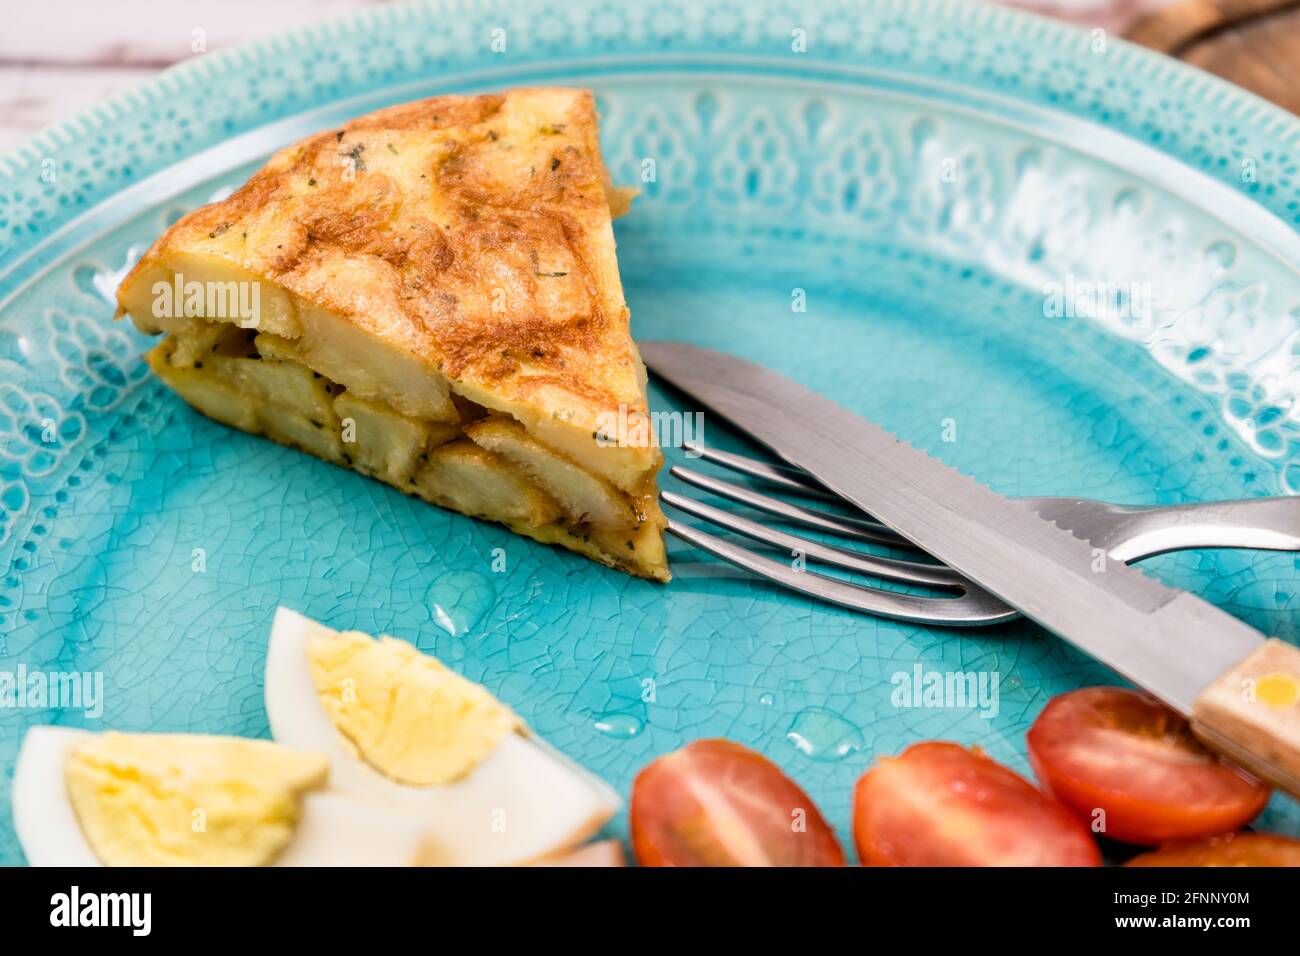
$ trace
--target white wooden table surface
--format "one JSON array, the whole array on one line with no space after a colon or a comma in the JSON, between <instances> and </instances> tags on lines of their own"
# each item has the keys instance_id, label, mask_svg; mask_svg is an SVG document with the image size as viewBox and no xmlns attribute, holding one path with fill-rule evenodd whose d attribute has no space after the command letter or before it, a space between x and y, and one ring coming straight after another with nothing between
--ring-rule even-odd
<instances>
[{"instance_id":1,"label":"white wooden table surface","mask_svg":"<svg viewBox=\"0 0 1300 956\"><path fill-rule=\"evenodd\" d=\"M263 36L383 0L10 0L0 12L0 153L8 150L49 123L68 116L175 63L204 54L193 49L199 35L208 52L236 42ZM1169 0L1005 0L1010 3L1117 32L1141 10Z\"/></svg>"},{"instance_id":2,"label":"white wooden table surface","mask_svg":"<svg viewBox=\"0 0 1300 956\"><path fill-rule=\"evenodd\" d=\"M268 35L383 0L13 0L0 10L0 153L8 150L49 123L65 118L180 61L205 54L193 50L199 36L208 52L233 43Z\"/></svg>"}]
</instances>

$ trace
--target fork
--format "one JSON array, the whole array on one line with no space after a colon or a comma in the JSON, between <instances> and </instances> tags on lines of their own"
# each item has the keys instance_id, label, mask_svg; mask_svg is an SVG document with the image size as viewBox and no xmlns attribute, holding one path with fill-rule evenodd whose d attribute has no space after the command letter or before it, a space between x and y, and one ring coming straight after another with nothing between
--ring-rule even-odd
<instances>
[{"instance_id":1,"label":"fork","mask_svg":"<svg viewBox=\"0 0 1300 956\"><path fill-rule=\"evenodd\" d=\"M668 532L721 559L802 594L862 612L909 622L953 626L991 625L1016 619L1020 613L945 565L880 556L809 540L671 491L661 491L661 501L675 509L803 559L876 578L953 593L950 597L906 595L801 569L802 561L780 562L670 518ZM1084 498L1036 497L1019 499L1041 516L1073 532L1099 549L1099 560L1134 561L1171 551L1205 548L1241 548L1300 551L1300 495L1163 506L1131 506ZM795 524L851 540L912 550L910 542L868 516L846 516L796 503L681 466L672 466L670 474L690 486ZM685 442L688 454L806 499L845 504L803 471Z\"/></svg>"}]
</instances>

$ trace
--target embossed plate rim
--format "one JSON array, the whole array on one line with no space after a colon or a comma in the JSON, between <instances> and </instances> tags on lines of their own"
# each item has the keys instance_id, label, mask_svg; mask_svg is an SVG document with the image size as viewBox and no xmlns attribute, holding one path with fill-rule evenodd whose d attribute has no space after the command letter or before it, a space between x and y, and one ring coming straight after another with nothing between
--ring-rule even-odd
<instances>
[{"instance_id":1,"label":"embossed plate rim","mask_svg":"<svg viewBox=\"0 0 1300 956\"><path fill-rule=\"evenodd\" d=\"M818 71L800 70L775 77L768 71L782 63L775 58L729 57L698 69L673 71L673 76L712 79L743 75L759 83L788 88L797 85L872 94L898 103L929 104L940 100L946 111L1029 134L1042 141L1054 143L1154 185L1203 212L1300 277L1300 234L1268 209L1182 161L1101 124L987 91L976 92L939 80L922 80L892 71L866 67ZM0 270L0 291L13 278L16 282L0 295L0 312L51 269L101 234L169 197L258 159L328 125L330 117L355 115L377 101L398 102L417 91L441 88L427 79L374 90L247 130L218 145L208 147L130 185L60 227ZM459 75L448 83L457 89L477 90L513 76L519 81L578 76L652 79L661 74L636 70L656 62L698 63L701 57L678 55L661 58L559 60L540 69L529 66ZM1172 164L1179 174L1168 181L1157 176ZM1232 212L1249 216L1250 222L1233 221ZM39 264L27 275L20 274L33 261ZM1123 145L1123 155L1106 148ZM630 69L613 68L631 62ZM1035 118L1049 125L1033 125ZM1262 238L1256 228L1268 230Z\"/></svg>"}]
</instances>

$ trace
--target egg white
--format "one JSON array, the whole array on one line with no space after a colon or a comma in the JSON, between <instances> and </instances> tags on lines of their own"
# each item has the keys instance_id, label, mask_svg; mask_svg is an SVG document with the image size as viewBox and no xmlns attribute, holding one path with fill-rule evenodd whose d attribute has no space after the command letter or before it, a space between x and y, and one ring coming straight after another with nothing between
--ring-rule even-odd
<instances>
[{"instance_id":1,"label":"egg white","mask_svg":"<svg viewBox=\"0 0 1300 956\"><path fill-rule=\"evenodd\" d=\"M103 865L86 839L68 793L64 770L69 750L95 735L91 732L70 728L39 726L28 730L20 749L12 785L13 824L27 860L33 866L99 867ZM426 856L422 827L411 821L378 817L368 806L327 791L306 793L301 800L299 817L292 840L272 864L276 866L406 866L423 862Z\"/></svg>"},{"instance_id":2,"label":"egg white","mask_svg":"<svg viewBox=\"0 0 1300 956\"><path fill-rule=\"evenodd\" d=\"M537 861L533 866L548 867L596 868L607 867L626 867L626 862L622 845L619 841L610 839L590 843L556 856Z\"/></svg>"},{"instance_id":3,"label":"egg white","mask_svg":"<svg viewBox=\"0 0 1300 956\"><path fill-rule=\"evenodd\" d=\"M277 609L266 659L265 704L273 738L284 745L325 754L331 760L331 788L373 801L376 805L418 821L426 830L433 862L442 865L503 865L529 862L567 850L596 833L619 810L619 797L607 784L531 734L508 733L488 756L461 780L440 786L415 786L396 782L363 761L338 731L320 704L305 652L312 634L333 635L333 631L287 608Z\"/></svg>"}]
</instances>

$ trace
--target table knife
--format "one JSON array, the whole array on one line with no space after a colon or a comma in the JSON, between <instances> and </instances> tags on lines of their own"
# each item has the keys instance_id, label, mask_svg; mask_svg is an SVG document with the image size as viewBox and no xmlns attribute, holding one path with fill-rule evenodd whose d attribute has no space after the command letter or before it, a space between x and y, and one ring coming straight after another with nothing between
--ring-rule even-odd
<instances>
[{"instance_id":1,"label":"table knife","mask_svg":"<svg viewBox=\"0 0 1300 956\"><path fill-rule=\"evenodd\" d=\"M1197 736L1254 774L1300 797L1300 649L1263 634L1192 594L1169 587L1134 568L1106 558L1105 552L1014 500L1002 496L822 395L772 370L737 357L680 343L643 341L640 353L656 375L741 429L789 463L809 472L828 488L1033 619L1188 717Z\"/></svg>"}]
</instances>

